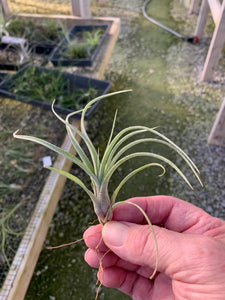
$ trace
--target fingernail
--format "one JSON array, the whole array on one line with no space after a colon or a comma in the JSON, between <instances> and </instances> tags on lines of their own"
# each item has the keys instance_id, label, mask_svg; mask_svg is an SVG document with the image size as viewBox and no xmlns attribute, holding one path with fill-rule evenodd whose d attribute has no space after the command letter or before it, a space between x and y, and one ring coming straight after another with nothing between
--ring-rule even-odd
<instances>
[{"instance_id":1,"label":"fingernail","mask_svg":"<svg viewBox=\"0 0 225 300\"><path fill-rule=\"evenodd\" d=\"M118 247L123 245L126 240L129 229L129 227L123 223L111 221L111 222L106 223L103 227L102 234L104 242L109 246L109 245Z\"/></svg>"}]
</instances>

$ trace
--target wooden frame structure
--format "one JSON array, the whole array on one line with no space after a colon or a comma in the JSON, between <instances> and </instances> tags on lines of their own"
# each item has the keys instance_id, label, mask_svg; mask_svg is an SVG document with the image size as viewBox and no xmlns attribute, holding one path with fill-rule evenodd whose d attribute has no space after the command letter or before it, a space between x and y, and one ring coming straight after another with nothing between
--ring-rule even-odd
<instances>
[{"instance_id":1,"label":"wooden frame structure","mask_svg":"<svg viewBox=\"0 0 225 300\"><path fill-rule=\"evenodd\" d=\"M224 146L225 138L225 97L221 106L215 121L208 139L208 143L211 144L219 146Z\"/></svg>"},{"instance_id":2,"label":"wooden frame structure","mask_svg":"<svg viewBox=\"0 0 225 300\"><path fill-rule=\"evenodd\" d=\"M202 37L206 23L209 12L211 12L215 26L215 28L206 59L204 65L200 80L203 81L209 81L213 79L214 73L219 61L220 57L225 41L225 0L221 4L219 0L203 0L201 6L196 28L195 32L195 36Z\"/></svg>"},{"instance_id":3,"label":"wooden frame structure","mask_svg":"<svg viewBox=\"0 0 225 300\"><path fill-rule=\"evenodd\" d=\"M208 81L212 80L214 76L214 72L219 62L220 57L225 41L225 0L223 0L221 5L220 0L202 0L201 6L197 23L195 33L200 39L203 35L205 26L207 21L208 15L211 12L215 27L208 52L200 79L202 81ZM225 136L225 99L224 99L217 116L208 138L208 144L211 144L219 146L224 146ZM189 12L192 13L196 13L200 4L200 0L192 0Z\"/></svg>"},{"instance_id":4,"label":"wooden frame structure","mask_svg":"<svg viewBox=\"0 0 225 300\"><path fill-rule=\"evenodd\" d=\"M195 14L199 12L199 8L201 0L191 0L190 9L189 7L189 12L190 14L195 13Z\"/></svg>"},{"instance_id":5,"label":"wooden frame structure","mask_svg":"<svg viewBox=\"0 0 225 300\"><path fill-rule=\"evenodd\" d=\"M90 4L90 0L71 0L71 11L72 15L79 16L83 18L89 18L91 17Z\"/></svg>"},{"instance_id":6,"label":"wooden frame structure","mask_svg":"<svg viewBox=\"0 0 225 300\"><path fill-rule=\"evenodd\" d=\"M9 300L20 300L24 299L28 287L48 230L51 221L63 189L65 182L65 178L55 172L51 172L45 184L22 240L15 256L0 293L0 299ZM76 72L82 74L90 76L95 78L102 79L120 31L120 18L99 18L83 19L73 16L67 16L22 14L18 14L17 17L28 19L33 19L39 22L48 19L56 19L61 21L66 27L70 28L74 25L107 24L109 25L109 30L100 53L97 57L96 62L91 68L85 68L84 72L82 68L77 67ZM72 163L63 157L58 155L54 167L67 171L70 170ZM68 151L75 154L74 149L67 135L62 146L64 150ZM77 120L72 124L79 129L81 121ZM79 136L75 137L79 140Z\"/></svg>"},{"instance_id":7,"label":"wooden frame structure","mask_svg":"<svg viewBox=\"0 0 225 300\"><path fill-rule=\"evenodd\" d=\"M2 9L2 12L5 19L6 17L6 19L10 17L11 15L11 13L7 0L0 0L0 4Z\"/></svg>"}]
</instances>

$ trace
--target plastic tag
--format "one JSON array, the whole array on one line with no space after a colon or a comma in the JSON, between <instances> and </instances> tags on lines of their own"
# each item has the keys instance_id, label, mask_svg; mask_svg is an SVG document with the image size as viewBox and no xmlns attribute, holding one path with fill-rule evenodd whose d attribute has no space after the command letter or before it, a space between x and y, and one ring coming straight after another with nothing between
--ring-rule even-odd
<instances>
[{"instance_id":1,"label":"plastic tag","mask_svg":"<svg viewBox=\"0 0 225 300\"><path fill-rule=\"evenodd\" d=\"M42 158L43 164L43 166L52 166L52 161L50 156L46 156Z\"/></svg>"},{"instance_id":2,"label":"plastic tag","mask_svg":"<svg viewBox=\"0 0 225 300\"><path fill-rule=\"evenodd\" d=\"M2 42L2 43L18 45L24 46L26 42L27 41L23 38L20 38L8 36L3 36L1 40Z\"/></svg>"}]
</instances>

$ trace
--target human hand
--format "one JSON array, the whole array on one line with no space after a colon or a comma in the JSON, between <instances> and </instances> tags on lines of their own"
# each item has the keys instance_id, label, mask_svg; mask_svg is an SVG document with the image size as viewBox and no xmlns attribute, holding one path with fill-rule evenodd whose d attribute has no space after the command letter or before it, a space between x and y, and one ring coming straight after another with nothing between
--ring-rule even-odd
<instances>
[{"instance_id":1,"label":"human hand","mask_svg":"<svg viewBox=\"0 0 225 300\"><path fill-rule=\"evenodd\" d=\"M158 271L153 280L149 279L154 269L156 252L154 240L151 230L144 217L135 206L123 203L117 206L113 213L113 220L104 225L91 226L84 234L84 240L89 248L85 255L85 259L90 266L99 268L98 276L102 284L108 287L115 288L129 295L135 300L143 300L148 299L155 300L182 299L199 300L225 300L225 221L211 216L196 206L176 198L167 196L151 196L153 197L133 198L128 201L138 204L147 214L153 225L159 247L159 260ZM100 261L102 267L99 269Z\"/></svg>"}]
</instances>

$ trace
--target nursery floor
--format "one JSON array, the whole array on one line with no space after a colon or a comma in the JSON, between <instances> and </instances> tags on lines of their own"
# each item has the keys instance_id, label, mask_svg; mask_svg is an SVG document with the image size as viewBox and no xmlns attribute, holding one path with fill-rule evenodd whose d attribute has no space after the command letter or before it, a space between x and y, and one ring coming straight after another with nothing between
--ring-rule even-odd
<instances>
[{"instance_id":1,"label":"nursery floor","mask_svg":"<svg viewBox=\"0 0 225 300\"><path fill-rule=\"evenodd\" d=\"M198 45L187 44L145 20L141 12L141 6L145 1L125 0L114 0L106 2L106 6L98 7L96 2L92 12L104 16L119 16L122 22L120 36L115 48L106 73L106 78L114 82L113 90L132 88L133 92L112 98L102 104L101 108L89 123L89 132L97 147L102 151L106 144L106 138L109 134L115 110L118 108L117 131L127 126L134 125L160 126L160 131L171 139L190 155L200 169L204 188L200 187L198 183L193 179L194 191L190 190L169 168L165 177L158 179L156 172L148 171L142 173L127 183L119 196L121 200L135 196L161 194L170 194L191 202L201 207L213 215L225 219L225 148L221 147L207 146L207 139L225 93L225 67L222 61L216 73L215 82L208 84L199 82L199 78L207 52L210 39L210 23L208 27L208 34ZM47 250L45 246L53 246L73 241L81 237L84 231L95 218L91 204L84 192L71 182L67 182L53 221L52 222L32 280L25 300L41 299L40 300L94 299L96 290L96 271L84 264L83 255L86 248L83 243L55 250ZM183 9L178 0L152 0L148 8L151 16L176 30L188 35L192 35L196 21L196 17L188 16L187 10ZM131 299L118 292L102 288L99 295L99 299ZM132 161L120 169L110 186L112 191L118 180L134 167L134 162ZM31 134L38 133L38 127L43 125L42 117L45 113L41 112L35 122L29 123ZM74 168L73 172L85 181L88 179L78 170ZM9 131L19 128L12 123L13 117L4 120L10 120ZM20 117L18 127L24 127L24 119ZM53 132L58 132L53 123L49 126ZM31 118L28 110L25 120ZM176 163L182 167L182 162L177 159ZM40 174L38 169L35 174L36 178ZM32 195L36 195L36 191L32 191ZM185 170L187 176L191 175Z\"/></svg>"}]
</instances>

